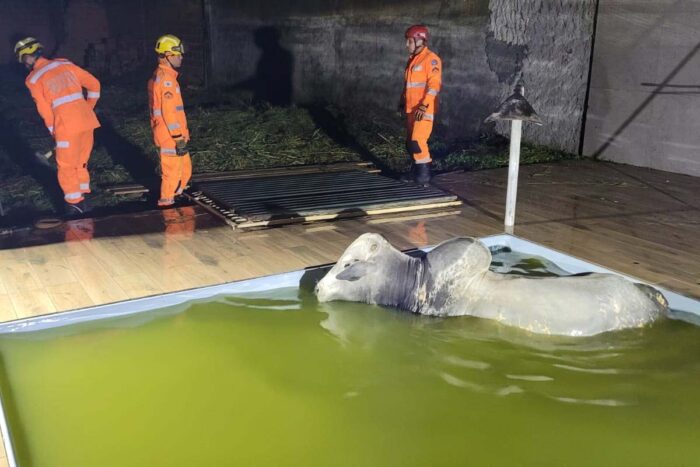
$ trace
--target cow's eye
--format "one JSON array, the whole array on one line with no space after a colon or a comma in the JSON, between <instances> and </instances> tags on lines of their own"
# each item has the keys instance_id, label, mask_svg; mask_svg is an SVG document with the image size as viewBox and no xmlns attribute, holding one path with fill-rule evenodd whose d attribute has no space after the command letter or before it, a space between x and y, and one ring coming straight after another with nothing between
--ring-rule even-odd
<instances>
[{"instance_id":1,"label":"cow's eye","mask_svg":"<svg viewBox=\"0 0 700 467\"><path fill-rule=\"evenodd\" d=\"M371 245L370 250L372 252L376 251L376 250L378 246L376 243L375 243Z\"/></svg>"}]
</instances>

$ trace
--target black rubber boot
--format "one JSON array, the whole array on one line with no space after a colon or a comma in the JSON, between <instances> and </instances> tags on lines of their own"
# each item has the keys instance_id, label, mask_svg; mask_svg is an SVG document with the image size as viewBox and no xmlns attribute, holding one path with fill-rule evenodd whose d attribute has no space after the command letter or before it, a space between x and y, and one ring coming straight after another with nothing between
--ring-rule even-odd
<instances>
[{"instance_id":1,"label":"black rubber boot","mask_svg":"<svg viewBox=\"0 0 700 467\"><path fill-rule=\"evenodd\" d=\"M64 208L64 213L67 218L78 218L84 216L91 211L91 207L85 199L84 200L74 204L66 202Z\"/></svg>"},{"instance_id":2,"label":"black rubber boot","mask_svg":"<svg viewBox=\"0 0 700 467\"><path fill-rule=\"evenodd\" d=\"M429 186L431 178L431 163L426 163L424 164L416 164L415 167L416 168L415 173L415 181L417 185L424 186Z\"/></svg>"},{"instance_id":3,"label":"black rubber boot","mask_svg":"<svg viewBox=\"0 0 700 467\"><path fill-rule=\"evenodd\" d=\"M70 218L77 218L82 216L87 212L84 205L84 201L82 201L78 203L65 203L64 207L64 211L65 217Z\"/></svg>"},{"instance_id":4,"label":"black rubber boot","mask_svg":"<svg viewBox=\"0 0 700 467\"><path fill-rule=\"evenodd\" d=\"M84 213L88 213L92 211L93 207L91 203L87 197L85 197L83 201L81 203Z\"/></svg>"},{"instance_id":5,"label":"black rubber boot","mask_svg":"<svg viewBox=\"0 0 700 467\"><path fill-rule=\"evenodd\" d=\"M412 164L410 170L406 173L400 176L400 181L406 183L410 183L410 184L414 183L415 173L415 164Z\"/></svg>"}]
</instances>

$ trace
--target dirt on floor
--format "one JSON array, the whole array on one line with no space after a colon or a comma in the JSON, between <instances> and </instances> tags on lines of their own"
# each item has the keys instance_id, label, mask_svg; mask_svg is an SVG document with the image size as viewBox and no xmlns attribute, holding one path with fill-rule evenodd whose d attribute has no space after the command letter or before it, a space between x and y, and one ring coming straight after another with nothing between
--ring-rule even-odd
<instances>
[{"instance_id":1,"label":"dirt on floor","mask_svg":"<svg viewBox=\"0 0 700 467\"><path fill-rule=\"evenodd\" d=\"M195 173L356 161L371 161L391 177L407 172L410 166L405 150L404 125L400 115L380 109L363 109L341 108L325 104L303 106L275 107L264 104L253 104L251 94L245 90L201 89L189 87L183 91L191 137L190 146ZM37 155L52 149L54 143L44 126L25 87L23 69L1 70L0 94L0 224L6 226L26 222L38 216L62 211L62 196L56 180L54 158L43 164ZM140 195L116 197L104 189L113 184L157 180L159 165L150 130L145 84L104 85L97 110L102 127L96 131L96 143L90 162L93 190L90 201L94 207L118 209L126 203L150 202ZM430 139L435 171L475 170L505 166L508 162L508 142L506 138L491 133L476 141L444 142L437 136ZM573 154L527 144L523 146L521 158L523 164L575 158Z\"/></svg>"}]
</instances>

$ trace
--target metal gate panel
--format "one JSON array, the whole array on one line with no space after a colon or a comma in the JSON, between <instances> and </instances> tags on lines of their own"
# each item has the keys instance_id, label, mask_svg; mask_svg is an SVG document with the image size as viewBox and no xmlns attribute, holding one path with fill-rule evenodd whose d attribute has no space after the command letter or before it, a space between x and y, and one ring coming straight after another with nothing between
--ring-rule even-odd
<instances>
[{"instance_id":1,"label":"metal gate panel","mask_svg":"<svg viewBox=\"0 0 700 467\"><path fill-rule=\"evenodd\" d=\"M264 227L283 224L389 213L438 209L460 205L461 201L455 196L433 187L423 187L398 181L387 177L361 170L351 170L343 172L307 173L270 176L232 180L218 180L195 182L190 193L193 199L224 218L232 226L241 228Z\"/></svg>"}]
</instances>

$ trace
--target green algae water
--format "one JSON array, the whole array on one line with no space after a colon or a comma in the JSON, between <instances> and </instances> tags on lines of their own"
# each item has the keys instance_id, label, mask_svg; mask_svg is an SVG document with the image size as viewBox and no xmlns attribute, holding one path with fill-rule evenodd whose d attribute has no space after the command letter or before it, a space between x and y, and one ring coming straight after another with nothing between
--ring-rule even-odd
<instances>
[{"instance_id":1,"label":"green algae water","mask_svg":"<svg viewBox=\"0 0 700 467\"><path fill-rule=\"evenodd\" d=\"M287 288L268 292L216 298L211 301L39 331L0 335L2 394L20 466L54 467L249 466L304 466L625 465L699 465L700 457L700 328L681 321L665 320L647 328L610 333L588 338L545 337L470 316L444 319L410 315L385 308L349 303L318 303L310 292Z\"/></svg>"}]
</instances>

